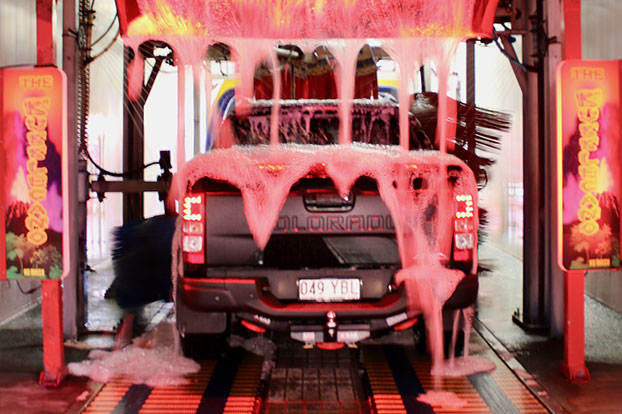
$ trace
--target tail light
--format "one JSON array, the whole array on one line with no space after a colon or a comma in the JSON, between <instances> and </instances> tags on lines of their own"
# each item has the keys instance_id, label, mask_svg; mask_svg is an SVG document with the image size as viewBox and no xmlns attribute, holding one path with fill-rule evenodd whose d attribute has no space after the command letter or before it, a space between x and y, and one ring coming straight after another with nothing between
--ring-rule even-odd
<instances>
[{"instance_id":1,"label":"tail light","mask_svg":"<svg viewBox=\"0 0 622 414\"><path fill-rule=\"evenodd\" d=\"M454 221L454 240L453 259L456 261L467 261L472 260L473 256L472 250L474 246L474 203L471 195L456 195L456 211Z\"/></svg>"},{"instance_id":2,"label":"tail light","mask_svg":"<svg viewBox=\"0 0 622 414\"><path fill-rule=\"evenodd\" d=\"M205 213L204 196L201 194L188 194L184 199L182 209L182 250L184 257L184 261L188 263L199 264L203 264L205 260L204 249L204 235Z\"/></svg>"}]
</instances>

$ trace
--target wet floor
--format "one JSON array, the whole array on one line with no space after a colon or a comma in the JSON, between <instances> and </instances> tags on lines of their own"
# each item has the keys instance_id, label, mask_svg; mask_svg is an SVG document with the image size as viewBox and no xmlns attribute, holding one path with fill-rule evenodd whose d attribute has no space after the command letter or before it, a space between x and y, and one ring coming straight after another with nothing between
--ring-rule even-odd
<instances>
[{"instance_id":1,"label":"wet floor","mask_svg":"<svg viewBox=\"0 0 622 414\"><path fill-rule=\"evenodd\" d=\"M307 350L292 342L277 340L271 353L259 350L267 341L252 341L247 333L234 340L234 346L224 358L201 361L201 369L184 387L135 385L127 378L119 377L103 384L71 376L57 389L45 389L36 384L41 362L40 310L35 307L0 326L0 413L64 413L93 412L133 413L144 412L263 413L414 413L453 412L530 413L534 412L575 413L619 413L617 394L622 385L622 355L615 335L622 325L621 316L586 297L586 356L592 379L589 384L571 384L558 372L563 356L563 341L527 333L511 323L511 312L520 305L520 261L497 250L483 248L481 256L495 258L495 272L482 276L474 334L471 339L471 351L494 361L496 368L492 373L444 379L439 383L430 377L429 358L417 348L410 332L392 335L388 340L367 342L358 348L335 351ZM67 362L84 360L90 349L112 347L114 332L122 314L103 294L110 278L105 262L89 277L94 297L89 299L94 308L90 314L92 334L67 342L66 357ZM440 391L454 392L468 406L453 410L424 404L417 399L423 392ZM170 306L157 302L139 319L138 330L148 330L169 317Z\"/></svg>"},{"instance_id":2,"label":"wet floor","mask_svg":"<svg viewBox=\"0 0 622 414\"><path fill-rule=\"evenodd\" d=\"M360 346L331 351L305 348L300 344L279 338L234 338L234 345L222 357L201 360L199 373L186 375L186 383L175 386L152 386L134 383L124 374L109 381L85 404L82 413L154 413L169 412L202 413L314 414L327 413L377 414L388 413L548 413L545 400L541 400L520 381L477 332L471 337L470 346L473 356L493 361L495 369L489 373L485 372L467 376L439 378L431 375L430 357L415 344L412 332L407 331L393 334L376 341L367 341ZM428 403L421 400L422 396L440 392L445 393L441 403Z\"/></svg>"},{"instance_id":3,"label":"wet floor","mask_svg":"<svg viewBox=\"0 0 622 414\"><path fill-rule=\"evenodd\" d=\"M337 351L310 351L288 346L279 347L274 367L266 381L260 381L263 359L241 348L230 349L223 359L201 361L201 371L189 376L187 385L152 387L142 384L133 384L125 377L116 378L105 385L86 406L83 413L149 413L168 412L201 413L379 413L542 413L549 413L547 409L483 343L479 337L473 341L473 346L495 362L496 368L492 373L481 373L466 377L444 378L438 381L430 375L430 360L412 347L390 344L368 344L360 348ZM457 408L429 405L418 400L418 396L431 391L442 391L453 394L462 406ZM338 355L338 361L329 361Z\"/></svg>"}]
</instances>

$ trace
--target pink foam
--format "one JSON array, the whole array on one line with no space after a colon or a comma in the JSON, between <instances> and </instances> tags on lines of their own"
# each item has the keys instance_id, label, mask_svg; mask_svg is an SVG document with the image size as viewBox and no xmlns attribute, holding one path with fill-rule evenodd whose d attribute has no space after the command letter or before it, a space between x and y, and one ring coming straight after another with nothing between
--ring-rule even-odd
<instances>
[{"instance_id":1,"label":"pink foam","mask_svg":"<svg viewBox=\"0 0 622 414\"><path fill-rule=\"evenodd\" d=\"M228 2L217 0L138 0L138 5L144 17L129 24L128 35L151 34L167 34L224 37L296 39L301 38L394 38L404 36L424 37L471 36L490 31L489 27L481 28L474 17L484 11L474 9L477 2L473 0L436 0L432 1L412 0L395 1L361 0L298 0L294 1L276 0L239 0Z\"/></svg>"},{"instance_id":2,"label":"pink foam","mask_svg":"<svg viewBox=\"0 0 622 414\"><path fill-rule=\"evenodd\" d=\"M67 364L70 374L78 376L86 376L96 382L105 383L115 377L123 375L130 381L137 384L143 383L152 386L177 385L187 382L186 375L197 372L200 368L199 364L192 360L184 357L177 352L174 345L176 330L167 323L163 323L152 332L134 340L133 344L117 351L110 352L102 350L94 350L89 353L89 359L85 361Z\"/></svg>"},{"instance_id":3,"label":"pink foam","mask_svg":"<svg viewBox=\"0 0 622 414\"><path fill-rule=\"evenodd\" d=\"M442 373L442 307L464 275L461 271L446 269L438 260L449 255L450 245L441 246L442 238L437 236L434 243L424 235L423 217L440 193L449 191L444 175L438 172L450 164L462 166L463 179L457 182L454 192L472 194L476 200L475 182L471 170L455 157L432 151L407 152L398 147L383 147L361 144L325 146L283 144L278 146L233 147L211 151L190 161L184 170L185 178L190 187L199 179L205 177L228 182L240 189L244 204L248 226L259 248L263 249L267 243L292 185L313 170L332 179L341 194L348 194L357 177L368 176L376 179L380 194L392 215L396 228L398 244L403 266L396 276L396 282L405 283L410 311L424 314L430 333L434 373ZM439 213L435 222L437 234L451 233L454 204L446 204L445 214ZM410 182L414 176L424 176L429 182L428 190L421 192L414 191Z\"/></svg>"},{"instance_id":4,"label":"pink foam","mask_svg":"<svg viewBox=\"0 0 622 414\"><path fill-rule=\"evenodd\" d=\"M468 376L479 373L484 373L493 371L496 367L494 362L484 357L470 356L460 357L454 359L452 364L450 361L445 364L443 375L451 377L461 377Z\"/></svg>"},{"instance_id":5,"label":"pink foam","mask_svg":"<svg viewBox=\"0 0 622 414\"><path fill-rule=\"evenodd\" d=\"M462 161L450 155L442 155L436 152L404 152L397 147L384 147L361 144L324 146L284 144L276 146L234 147L213 150L188 162L184 169L185 181L191 186L199 179L205 177L228 182L241 190L248 226L259 248L265 247L292 185L315 169L332 179L341 194L348 194L352 185L358 177L368 176L376 179L381 196L391 213L398 230L398 242L403 262L413 263L416 255L419 262L438 263L439 253L420 238L423 231L421 222L413 221L413 217L421 219L423 211L433 202L433 197L439 191L446 191L438 172L439 160L442 165L461 165L466 178L458 183L456 191L475 194L476 190L471 171ZM413 174L426 174L431 189L416 195L410 184ZM453 214L453 204L443 220L438 221L449 232L450 219ZM447 254L449 246L442 246Z\"/></svg>"},{"instance_id":6,"label":"pink foam","mask_svg":"<svg viewBox=\"0 0 622 414\"><path fill-rule=\"evenodd\" d=\"M467 401L459 397L456 393L447 391L430 391L424 394L420 394L417 398L417 401L423 402L436 408L448 409L453 410L459 410L467 405Z\"/></svg>"},{"instance_id":7,"label":"pink foam","mask_svg":"<svg viewBox=\"0 0 622 414\"><path fill-rule=\"evenodd\" d=\"M340 123L339 146L278 145L279 100L273 100L270 146L229 147L224 138L215 144L216 149L194 159L184 165L183 84L184 71L180 69L178 145L178 171L183 171L183 180L177 180L178 196L189 185L204 177L228 182L240 189L249 228L259 249L266 246L292 185L312 171L331 178L341 195L346 195L358 177L367 176L376 180L380 195L392 215L403 269L395 278L406 286L409 310L423 314L430 331L433 359L433 373L443 373L442 330L441 309L465 274L444 267L450 256L455 194L470 194L477 207L477 190L472 172L462 161L445 154L446 142L454 139L450 119L456 109L447 104L446 93L451 60L460 39L472 35L478 13L486 14L476 0L446 0L430 1L412 0L380 2L376 0L307 0L299 1L271 0L239 0L230 2L198 0L137 0L142 17L132 22L125 37L126 44L136 50L141 42L154 38L167 42L175 51L178 67L203 65L204 53L209 43L224 42L230 46L237 65L240 84L236 91L236 115L245 115L253 98L253 78L256 66L267 59L275 75L274 97L280 96L273 47L279 42L299 45L306 53L322 43L329 48L336 60ZM400 94L400 148L351 144L351 111L357 56L366 38L379 38L403 70ZM408 152L408 112L413 68L430 61L436 63L439 79L439 112L436 142L441 152ZM462 167L462 179L451 189L444 170L451 164ZM415 191L412 186L413 177L425 177L427 184L425 191ZM129 91L136 93L139 83L132 79ZM132 78L138 78L139 69L131 66ZM474 224L477 230L478 219L475 213ZM474 257L473 270L478 266Z\"/></svg>"}]
</instances>

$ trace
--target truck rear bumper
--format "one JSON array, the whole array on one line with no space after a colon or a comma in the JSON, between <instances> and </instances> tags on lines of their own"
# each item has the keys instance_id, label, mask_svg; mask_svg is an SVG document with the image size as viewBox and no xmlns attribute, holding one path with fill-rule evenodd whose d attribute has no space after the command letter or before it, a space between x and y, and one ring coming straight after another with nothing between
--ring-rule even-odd
<instances>
[{"instance_id":1,"label":"truck rear bumper","mask_svg":"<svg viewBox=\"0 0 622 414\"><path fill-rule=\"evenodd\" d=\"M315 303L291 301L280 301L270 294L263 280L252 278L196 278L180 277L178 285L178 300L194 314L201 313L236 313L238 317L270 330L287 331L296 325L315 324L325 324L328 312L335 312L340 323L366 325L371 332L383 330L398 324L416 315L417 311L409 311L405 291L401 287L377 300L367 300L348 302L331 302ZM445 305L445 309L462 308L474 303L477 295L478 285L477 275L467 275L460 283Z\"/></svg>"}]
</instances>

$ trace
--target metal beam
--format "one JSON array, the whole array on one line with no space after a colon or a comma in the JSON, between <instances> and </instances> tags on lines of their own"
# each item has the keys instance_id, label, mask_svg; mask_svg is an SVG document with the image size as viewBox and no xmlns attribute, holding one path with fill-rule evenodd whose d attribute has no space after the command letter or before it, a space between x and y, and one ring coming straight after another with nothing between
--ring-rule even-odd
<instances>
[{"instance_id":1,"label":"metal beam","mask_svg":"<svg viewBox=\"0 0 622 414\"><path fill-rule=\"evenodd\" d=\"M146 102L161 68L167 56L156 56L154 52L158 45L154 42L146 42L139 47L137 52L133 59L146 59L147 55L156 59L146 83L144 81L144 74L141 80L142 86L139 96L135 101L129 98L129 82L126 70L132 59L132 49L126 47L124 58L124 104L123 121L124 125L123 144L123 168L129 179L142 181L144 177L144 110ZM126 223L144 218L144 196L139 191L123 192L123 222Z\"/></svg>"},{"instance_id":2,"label":"metal beam","mask_svg":"<svg viewBox=\"0 0 622 414\"><path fill-rule=\"evenodd\" d=\"M466 42L466 97L466 103L468 104L475 105L475 40L471 39Z\"/></svg>"},{"instance_id":3,"label":"metal beam","mask_svg":"<svg viewBox=\"0 0 622 414\"><path fill-rule=\"evenodd\" d=\"M101 194L108 192L133 193L156 192L167 192L169 188L169 183L163 181L151 182L139 180L109 181L98 180L91 183L91 191Z\"/></svg>"},{"instance_id":4,"label":"metal beam","mask_svg":"<svg viewBox=\"0 0 622 414\"><path fill-rule=\"evenodd\" d=\"M522 314L519 309L513 316L513 321L528 330L546 329L545 301L546 295L545 282L546 278L545 263L545 198L543 181L545 176L545 162L544 107L543 103L545 74L541 47L542 43L543 6L541 0L516 0L516 7L520 12L514 21L515 28L520 31L524 31L522 53L522 63L537 69L526 73L526 90L523 94L523 177L524 189L523 208L524 226L523 249L523 283Z\"/></svg>"},{"instance_id":5,"label":"metal beam","mask_svg":"<svg viewBox=\"0 0 622 414\"><path fill-rule=\"evenodd\" d=\"M124 99L123 124L124 128L123 141L123 171L131 171L144 164L144 103L146 99L141 90L140 98L132 101L129 97L129 82L126 69L131 61L131 56L132 50L126 46L124 57L124 79L123 83L124 93ZM126 223L144 218L144 200L142 194L133 194L124 194L123 199L123 223ZM143 170L132 173L129 178L133 179L142 180L144 176ZM143 59L139 51L137 51L133 59Z\"/></svg>"},{"instance_id":6,"label":"metal beam","mask_svg":"<svg viewBox=\"0 0 622 414\"><path fill-rule=\"evenodd\" d=\"M527 93L528 89L527 80L527 74L524 68L520 66L519 61L520 61L517 55L512 42L510 40L510 36L505 33L501 33L499 37L502 43L504 50L516 61L510 61L512 69L516 78L523 95Z\"/></svg>"},{"instance_id":7,"label":"metal beam","mask_svg":"<svg viewBox=\"0 0 622 414\"><path fill-rule=\"evenodd\" d=\"M66 337L75 338L80 330L86 325L87 315L87 304L86 285L84 277L85 259L86 219L86 199L81 204L78 200L78 149L76 108L77 98L77 76L78 72L77 55L77 38L70 33L77 33L77 9L76 0L64 0L63 5L63 45L62 68L67 77L67 135L68 183L67 196L69 200L69 205L76 209L64 218L70 221L70 228L75 229L70 238L70 256L71 270L69 274L63 281L63 296L64 310L63 315L64 325L63 329Z\"/></svg>"},{"instance_id":8,"label":"metal beam","mask_svg":"<svg viewBox=\"0 0 622 414\"><path fill-rule=\"evenodd\" d=\"M475 94L476 86L475 47L475 40L471 39L466 42L466 103L475 106L476 104L476 98ZM474 119L470 119L466 126L467 130L467 138L468 136L467 147L469 153L474 154L476 145L475 140L475 124Z\"/></svg>"},{"instance_id":9,"label":"metal beam","mask_svg":"<svg viewBox=\"0 0 622 414\"><path fill-rule=\"evenodd\" d=\"M546 178L544 182L546 186L546 203L547 242L546 268L548 272L547 289L548 287L547 297L548 301L546 311L549 322L549 332L552 337L560 337L564 331L564 275L557 263L558 251L558 232L557 224L559 220L557 210L558 203L557 182L557 154L557 127L556 80L557 68L562 59L562 44L559 40L563 39L561 4L557 1L548 1L547 6L547 32L550 39L546 63L546 70L548 82L546 90L547 96L545 101L547 117L547 163Z\"/></svg>"}]
</instances>

